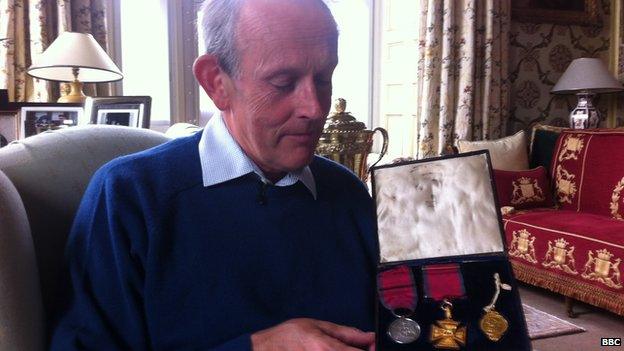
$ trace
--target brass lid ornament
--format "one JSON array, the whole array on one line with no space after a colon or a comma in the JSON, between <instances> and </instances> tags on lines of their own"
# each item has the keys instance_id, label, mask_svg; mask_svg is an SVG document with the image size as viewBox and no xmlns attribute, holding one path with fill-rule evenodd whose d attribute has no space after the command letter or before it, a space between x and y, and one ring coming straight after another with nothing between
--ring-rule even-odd
<instances>
[{"instance_id":1,"label":"brass lid ornament","mask_svg":"<svg viewBox=\"0 0 624 351\"><path fill-rule=\"evenodd\" d=\"M316 149L316 153L339 163L353 171L361 180L365 182L368 176L367 159L373 144L373 134L378 131L382 134L383 140L382 149L379 158L371 167L378 163L387 152L388 142L388 134L386 130L380 127L368 131L364 123L357 121L355 117L346 111L346 99L339 98L335 101L334 108L334 112L328 119Z\"/></svg>"},{"instance_id":2,"label":"brass lid ornament","mask_svg":"<svg viewBox=\"0 0 624 351\"><path fill-rule=\"evenodd\" d=\"M365 124L356 120L355 116L352 116L350 112L346 112L346 107L347 103L345 99L339 98L334 102L334 109L335 113L329 117L328 121L326 122L324 132L332 132L336 133L345 132L355 132L360 131L366 129Z\"/></svg>"}]
</instances>

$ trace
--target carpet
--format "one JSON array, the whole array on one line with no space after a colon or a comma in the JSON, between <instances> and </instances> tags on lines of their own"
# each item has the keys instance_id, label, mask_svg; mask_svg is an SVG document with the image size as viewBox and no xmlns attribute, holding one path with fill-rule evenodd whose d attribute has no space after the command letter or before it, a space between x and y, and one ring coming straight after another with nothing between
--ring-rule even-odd
<instances>
[{"instance_id":1,"label":"carpet","mask_svg":"<svg viewBox=\"0 0 624 351\"><path fill-rule=\"evenodd\" d=\"M552 337L570 334L579 333L586 331L585 329L574 324L561 319L557 317L527 305L523 304L524 311L530 338L532 340Z\"/></svg>"}]
</instances>

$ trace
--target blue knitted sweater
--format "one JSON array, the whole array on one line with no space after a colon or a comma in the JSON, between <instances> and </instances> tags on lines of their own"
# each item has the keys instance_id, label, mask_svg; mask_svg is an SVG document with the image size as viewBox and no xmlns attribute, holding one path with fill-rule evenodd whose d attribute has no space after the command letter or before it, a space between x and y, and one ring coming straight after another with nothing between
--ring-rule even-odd
<instances>
[{"instance_id":1,"label":"blue knitted sweater","mask_svg":"<svg viewBox=\"0 0 624 351\"><path fill-rule=\"evenodd\" d=\"M195 349L210 350L249 350L251 333L297 317L315 318L369 330L373 329L374 277L376 254L374 209L370 197L361 182L349 171L326 159L315 157L310 166L316 180L317 200L300 182L288 187L269 186L263 189L259 178L253 173L210 187L203 187L198 147L201 132L189 137L175 140L147 151L117 159L102 167L94 176L83 198L68 242L67 251L70 277L68 305L55 330L52 342L52 350L147 350Z\"/></svg>"}]
</instances>

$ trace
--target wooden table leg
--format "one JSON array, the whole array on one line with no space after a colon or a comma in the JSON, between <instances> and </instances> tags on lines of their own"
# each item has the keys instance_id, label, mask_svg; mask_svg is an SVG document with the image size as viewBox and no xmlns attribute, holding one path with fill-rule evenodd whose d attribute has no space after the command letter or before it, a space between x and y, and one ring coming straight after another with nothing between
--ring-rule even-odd
<instances>
[{"instance_id":1,"label":"wooden table leg","mask_svg":"<svg viewBox=\"0 0 624 351\"><path fill-rule=\"evenodd\" d=\"M566 312L569 318L577 318L578 316L578 314L573 311L575 301L573 298L566 296L565 299Z\"/></svg>"}]
</instances>

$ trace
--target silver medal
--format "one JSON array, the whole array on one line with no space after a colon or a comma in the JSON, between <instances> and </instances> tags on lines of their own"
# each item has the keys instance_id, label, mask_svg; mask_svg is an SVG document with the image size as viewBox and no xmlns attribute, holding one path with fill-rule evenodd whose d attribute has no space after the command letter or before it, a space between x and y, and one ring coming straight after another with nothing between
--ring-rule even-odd
<instances>
[{"instance_id":1,"label":"silver medal","mask_svg":"<svg viewBox=\"0 0 624 351\"><path fill-rule=\"evenodd\" d=\"M419 338L421 331L421 329L418 323L411 319L403 317L400 317L392 322L389 326L387 332L388 336L395 342L401 344L407 344L413 342Z\"/></svg>"}]
</instances>

